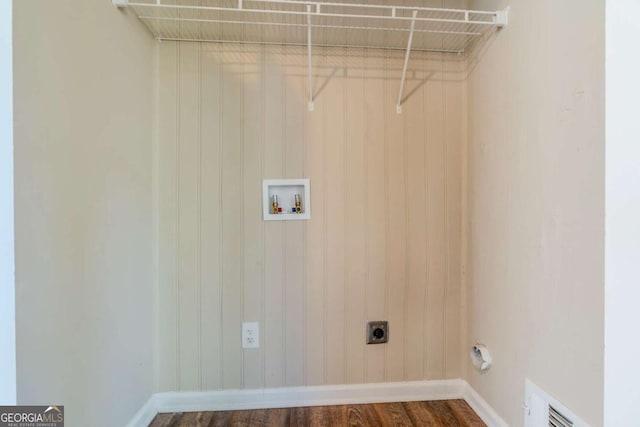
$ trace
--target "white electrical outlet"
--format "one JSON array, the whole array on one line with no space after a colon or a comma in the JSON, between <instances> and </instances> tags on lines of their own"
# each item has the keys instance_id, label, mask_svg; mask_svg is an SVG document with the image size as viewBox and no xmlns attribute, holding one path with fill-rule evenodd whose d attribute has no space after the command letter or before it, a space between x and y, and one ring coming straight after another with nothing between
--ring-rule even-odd
<instances>
[{"instance_id":1,"label":"white electrical outlet","mask_svg":"<svg viewBox=\"0 0 640 427\"><path fill-rule=\"evenodd\" d=\"M259 348L259 323L255 322L243 322L242 327L242 348Z\"/></svg>"}]
</instances>

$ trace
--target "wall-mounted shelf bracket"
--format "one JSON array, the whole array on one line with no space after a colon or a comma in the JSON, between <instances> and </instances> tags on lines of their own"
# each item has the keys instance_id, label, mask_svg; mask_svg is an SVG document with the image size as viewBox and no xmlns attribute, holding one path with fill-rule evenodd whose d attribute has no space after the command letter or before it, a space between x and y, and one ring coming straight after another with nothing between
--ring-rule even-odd
<instances>
[{"instance_id":1,"label":"wall-mounted shelf bracket","mask_svg":"<svg viewBox=\"0 0 640 427\"><path fill-rule=\"evenodd\" d=\"M308 107L309 111L314 111L313 88L313 81L312 77L313 72L312 63L312 36L311 13L311 5L307 5L307 42L308 64L308 97L309 95ZM319 11L319 5L317 5L317 11Z\"/></svg>"},{"instance_id":2,"label":"wall-mounted shelf bracket","mask_svg":"<svg viewBox=\"0 0 640 427\"><path fill-rule=\"evenodd\" d=\"M509 7L507 7L501 11L497 11L495 17L495 23L498 28L501 28L507 25L508 23Z\"/></svg>"},{"instance_id":3,"label":"wall-mounted shelf bracket","mask_svg":"<svg viewBox=\"0 0 640 427\"><path fill-rule=\"evenodd\" d=\"M126 7L128 4L128 0L112 0L112 2L114 6L119 8Z\"/></svg>"},{"instance_id":4,"label":"wall-mounted shelf bracket","mask_svg":"<svg viewBox=\"0 0 640 427\"><path fill-rule=\"evenodd\" d=\"M402 111L402 96L404 91L404 87L406 75L410 54L415 26L415 23L418 11L414 10L412 13L412 17L406 52L405 55L404 63L400 85L396 106L396 110L399 115Z\"/></svg>"}]
</instances>

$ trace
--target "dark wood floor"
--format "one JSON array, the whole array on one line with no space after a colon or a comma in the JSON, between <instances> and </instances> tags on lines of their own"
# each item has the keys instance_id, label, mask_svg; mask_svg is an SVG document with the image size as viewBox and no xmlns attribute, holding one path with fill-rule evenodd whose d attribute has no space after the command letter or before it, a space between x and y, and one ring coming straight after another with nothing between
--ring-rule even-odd
<instances>
[{"instance_id":1,"label":"dark wood floor","mask_svg":"<svg viewBox=\"0 0 640 427\"><path fill-rule=\"evenodd\" d=\"M464 400L439 401L330 406L232 411L175 413L171 414L158 414L149 427L173 427L192 426L207 427L230 426L268 426L322 427L327 426L433 426L485 427L485 425Z\"/></svg>"}]
</instances>

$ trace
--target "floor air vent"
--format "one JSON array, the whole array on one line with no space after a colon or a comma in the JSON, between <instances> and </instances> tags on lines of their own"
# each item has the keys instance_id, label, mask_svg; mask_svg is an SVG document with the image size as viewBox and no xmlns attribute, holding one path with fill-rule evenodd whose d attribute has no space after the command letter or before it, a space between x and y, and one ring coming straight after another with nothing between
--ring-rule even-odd
<instances>
[{"instance_id":1,"label":"floor air vent","mask_svg":"<svg viewBox=\"0 0 640 427\"><path fill-rule=\"evenodd\" d=\"M588 427L588 425L557 400L530 381L526 379L525 392L525 402L524 406L525 418L525 427Z\"/></svg>"}]
</instances>

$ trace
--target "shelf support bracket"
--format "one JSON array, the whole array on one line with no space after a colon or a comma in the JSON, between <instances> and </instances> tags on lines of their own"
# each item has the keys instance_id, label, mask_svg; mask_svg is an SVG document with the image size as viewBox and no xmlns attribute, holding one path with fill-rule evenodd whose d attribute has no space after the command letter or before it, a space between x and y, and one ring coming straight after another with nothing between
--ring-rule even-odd
<instances>
[{"instance_id":1,"label":"shelf support bracket","mask_svg":"<svg viewBox=\"0 0 640 427\"><path fill-rule=\"evenodd\" d=\"M505 27L508 23L509 9L511 8L507 7L504 9L496 12L495 22L497 27L501 28Z\"/></svg>"},{"instance_id":2,"label":"shelf support bracket","mask_svg":"<svg viewBox=\"0 0 640 427\"><path fill-rule=\"evenodd\" d=\"M401 115L402 109L402 96L404 91L404 87L407 69L409 60L413 37L415 25L415 21L417 16L418 11L414 10L412 13L412 17L407 47L402 74L399 91L397 99L396 108L396 112Z\"/></svg>"},{"instance_id":3,"label":"shelf support bracket","mask_svg":"<svg viewBox=\"0 0 640 427\"><path fill-rule=\"evenodd\" d=\"M113 5L118 8L122 8L127 6L128 4L128 0L112 0Z\"/></svg>"},{"instance_id":4,"label":"shelf support bracket","mask_svg":"<svg viewBox=\"0 0 640 427\"><path fill-rule=\"evenodd\" d=\"M313 86L313 80L312 76L313 72L312 63L312 37L311 14L312 5L307 5L307 35L308 41L307 45L308 67L308 98L309 96L308 107L309 111L314 111Z\"/></svg>"}]
</instances>

